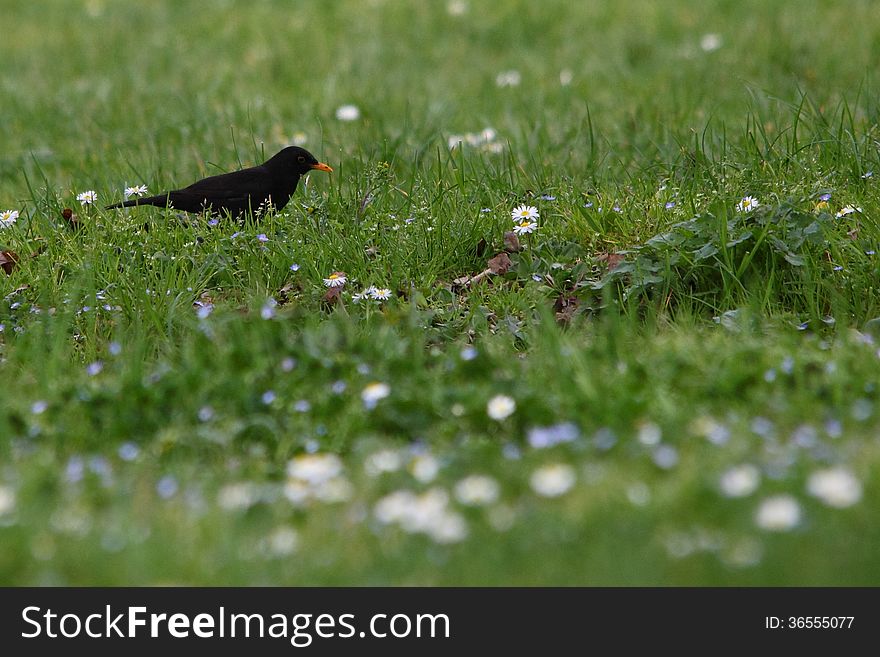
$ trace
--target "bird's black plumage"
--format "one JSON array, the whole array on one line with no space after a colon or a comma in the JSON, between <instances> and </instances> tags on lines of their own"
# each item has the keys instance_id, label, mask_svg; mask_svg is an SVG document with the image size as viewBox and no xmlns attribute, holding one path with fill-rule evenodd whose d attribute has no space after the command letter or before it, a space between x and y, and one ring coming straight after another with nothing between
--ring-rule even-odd
<instances>
[{"instance_id":1,"label":"bird's black plumage","mask_svg":"<svg viewBox=\"0 0 880 657\"><path fill-rule=\"evenodd\" d=\"M205 178L183 188L148 197L132 199L109 206L105 209L150 205L197 213L208 211L215 215L227 214L238 217L250 211L261 215L270 205L277 210L285 206L294 192L301 176L312 169L333 172L329 166L319 161L310 153L303 148L292 146L284 149L262 164L237 171Z\"/></svg>"}]
</instances>

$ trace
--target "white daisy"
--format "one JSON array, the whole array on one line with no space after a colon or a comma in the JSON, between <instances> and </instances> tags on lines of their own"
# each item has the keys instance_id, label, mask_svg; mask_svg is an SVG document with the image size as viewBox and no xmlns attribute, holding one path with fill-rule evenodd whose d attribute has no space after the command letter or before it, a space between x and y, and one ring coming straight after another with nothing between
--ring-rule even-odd
<instances>
[{"instance_id":1,"label":"white daisy","mask_svg":"<svg viewBox=\"0 0 880 657\"><path fill-rule=\"evenodd\" d=\"M483 506L491 504L497 501L500 491L500 486L496 480L486 475L474 474L466 477L458 481L454 488L454 494L456 499L462 504L466 506Z\"/></svg>"},{"instance_id":2,"label":"white daisy","mask_svg":"<svg viewBox=\"0 0 880 657\"><path fill-rule=\"evenodd\" d=\"M299 455L288 461L286 469L288 478L296 480L312 485L320 484L330 480L342 474L344 469L341 459L334 454L320 453Z\"/></svg>"},{"instance_id":3,"label":"white daisy","mask_svg":"<svg viewBox=\"0 0 880 657\"><path fill-rule=\"evenodd\" d=\"M489 400L487 404L487 413L491 419L499 421L503 420L510 416L516 410L516 404L515 400L508 396L504 395L496 395Z\"/></svg>"},{"instance_id":4,"label":"white daisy","mask_svg":"<svg viewBox=\"0 0 880 657\"><path fill-rule=\"evenodd\" d=\"M835 467L812 472L807 483L807 491L827 505L836 508L843 508L851 506L860 501L862 497L862 485L852 472L842 467Z\"/></svg>"},{"instance_id":5,"label":"white daisy","mask_svg":"<svg viewBox=\"0 0 880 657\"><path fill-rule=\"evenodd\" d=\"M755 518L756 524L762 529L770 531L787 531L792 529L800 523L802 514L800 505L794 496L782 494L767 498L760 503Z\"/></svg>"},{"instance_id":6,"label":"white daisy","mask_svg":"<svg viewBox=\"0 0 880 657\"><path fill-rule=\"evenodd\" d=\"M539 213L536 207L532 206L528 206L523 204L515 208L512 212L512 218L514 221L523 220L537 220L539 217Z\"/></svg>"},{"instance_id":7,"label":"white daisy","mask_svg":"<svg viewBox=\"0 0 880 657\"><path fill-rule=\"evenodd\" d=\"M391 297L392 291L386 288L373 288L371 292L371 298L378 300L387 300Z\"/></svg>"},{"instance_id":8,"label":"white daisy","mask_svg":"<svg viewBox=\"0 0 880 657\"><path fill-rule=\"evenodd\" d=\"M346 284L347 278L346 274L343 272L334 272L327 277L323 279L324 285L328 287L340 287Z\"/></svg>"},{"instance_id":9,"label":"white daisy","mask_svg":"<svg viewBox=\"0 0 880 657\"><path fill-rule=\"evenodd\" d=\"M336 111L336 117L338 120L347 122L354 121L360 118L360 109L355 105L351 104L347 104L339 107Z\"/></svg>"},{"instance_id":10,"label":"white daisy","mask_svg":"<svg viewBox=\"0 0 880 657\"><path fill-rule=\"evenodd\" d=\"M535 493L543 497L558 497L569 491L576 482L576 474L573 468L567 464L558 463L540 467L531 474L530 484Z\"/></svg>"},{"instance_id":11,"label":"white daisy","mask_svg":"<svg viewBox=\"0 0 880 657\"><path fill-rule=\"evenodd\" d=\"M517 235L528 234L533 233L538 227L536 222L527 220L521 220L515 224L513 230Z\"/></svg>"},{"instance_id":12,"label":"white daisy","mask_svg":"<svg viewBox=\"0 0 880 657\"><path fill-rule=\"evenodd\" d=\"M82 206L91 205L97 201L97 193L93 190L88 190L77 195L76 198L81 204Z\"/></svg>"},{"instance_id":13,"label":"white daisy","mask_svg":"<svg viewBox=\"0 0 880 657\"><path fill-rule=\"evenodd\" d=\"M858 212L861 213L863 208L850 205L847 205L840 210L836 213L836 217L839 218Z\"/></svg>"},{"instance_id":14,"label":"white daisy","mask_svg":"<svg viewBox=\"0 0 880 657\"><path fill-rule=\"evenodd\" d=\"M511 87L520 85L521 79L521 75L519 71L515 70L510 70L499 73L496 77L496 85L500 87Z\"/></svg>"},{"instance_id":15,"label":"white daisy","mask_svg":"<svg viewBox=\"0 0 880 657\"><path fill-rule=\"evenodd\" d=\"M147 194L148 190L146 185L138 185L136 186L129 186L124 189L124 196L126 200L134 196L140 197Z\"/></svg>"},{"instance_id":16,"label":"white daisy","mask_svg":"<svg viewBox=\"0 0 880 657\"><path fill-rule=\"evenodd\" d=\"M701 49L706 52L712 52L720 48L723 44L723 40L720 34L714 33L708 33L701 36L700 45Z\"/></svg>"},{"instance_id":17,"label":"white daisy","mask_svg":"<svg viewBox=\"0 0 880 657\"><path fill-rule=\"evenodd\" d=\"M361 393L361 397L365 407L369 409L374 408L379 401L390 395L390 387L387 383L381 382L373 382L364 387Z\"/></svg>"},{"instance_id":18,"label":"white daisy","mask_svg":"<svg viewBox=\"0 0 880 657\"><path fill-rule=\"evenodd\" d=\"M723 495L730 498L734 498L745 497L753 493L760 486L760 472L757 467L751 464L745 464L737 466L731 467L722 474L719 480L719 487Z\"/></svg>"},{"instance_id":19,"label":"white daisy","mask_svg":"<svg viewBox=\"0 0 880 657\"><path fill-rule=\"evenodd\" d=\"M749 212L757 208L760 204L758 200L754 197L750 196L746 196L739 201L736 206L736 209L741 212Z\"/></svg>"},{"instance_id":20,"label":"white daisy","mask_svg":"<svg viewBox=\"0 0 880 657\"><path fill-rule=\"evenodd\" d=\"M8 228L12 226L17 220L19 216L19 211L15 210L4 210L0 215L0 229L4 228Z\"/></svg>"}]
</instances>

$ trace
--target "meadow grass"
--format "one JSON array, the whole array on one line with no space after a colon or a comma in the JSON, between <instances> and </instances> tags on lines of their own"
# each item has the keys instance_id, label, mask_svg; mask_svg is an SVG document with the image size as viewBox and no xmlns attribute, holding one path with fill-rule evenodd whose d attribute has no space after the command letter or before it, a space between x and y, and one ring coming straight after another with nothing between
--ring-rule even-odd
<instances>
[{"instance_id":1,"label":"meadow grass","mask_svg":"<svg viewBox=\"0 0 880 657\"><path fill-rule=\"evenodd\" d=\"M0 209L20 213L0 234L10 272L0 275L0 578L3 584L624 585L876 585L880 580L878 504L878 240L878 97L871 70L880 55L880 18L869 1L815 2L526 2L258 1L78 2L9 0L4 7L4 63L0 73ZM285 209L239 223L151 208L103 211L128 185L147 184L151 194L259 161L296 141L335 169L307 177ZM538 208L538 229L510 249L511 211L522 204ZM324 279L339 270L348 277L339 300L327 301ZM369 285L391 290L388 300L356 299ZM503 252L510 264L469 283ZM359 108L355 120L336 118L344 104ZM95 190L98 202L81 206L76 195Z\"/></svg>"}]
</instances>

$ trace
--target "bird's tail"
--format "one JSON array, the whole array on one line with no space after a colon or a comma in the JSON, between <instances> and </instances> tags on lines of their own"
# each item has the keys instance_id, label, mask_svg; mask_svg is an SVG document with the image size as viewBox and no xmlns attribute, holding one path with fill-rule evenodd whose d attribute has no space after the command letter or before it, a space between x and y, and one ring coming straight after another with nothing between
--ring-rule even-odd
<instances>
[{"instance_id":1,"label":"bird's tail","mask_svg":"<svg viewBox=\"0 0 880 657\"><path fill-rule=\"evenodd\" d=\"M149 205L163 208L170 206L170 202L168 194L162 194L164 195L159 195L141 198L136 198L110 205L105 207L106 210L130 207L135 207L141 205Z\"/></svg>"}]
</instances>

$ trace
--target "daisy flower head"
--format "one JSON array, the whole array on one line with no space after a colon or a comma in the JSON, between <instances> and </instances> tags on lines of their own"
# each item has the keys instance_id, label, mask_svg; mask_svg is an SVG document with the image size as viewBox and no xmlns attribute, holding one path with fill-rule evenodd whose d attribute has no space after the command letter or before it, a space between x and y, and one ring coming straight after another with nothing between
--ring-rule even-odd
<instances>
[{"instance_id":1,"label":"daisy flower head","mask_svg":"<svg viewBox=\"0 0 880 657\"><path fill-rule=\"evenodd\" d=\"M521 220L537 220L540 216L536 207L523 204L515 208L512 212L512 218L514 221Z\"/></svg>"},{"instance_id":2,"label":"daisy flower head","mask_svg":"<svg viewBox=\"0 0 880 657\"><path fill-rule=\"evenodd\" d=\"M355 105L351 104L347 104L339 107L336 111L336 119L342 121L347 122L354 121L360 118L360 109Z\"/></svg>"},{"instance_id":3,"label":"daisy flower head","mask_svg":"<svg viewBox=\"0 0 880 657\"><path fill-rule=\"evenodd\" d=\"M17 220L19 216L19 211L15 210L4 210L0 215L0 229L7 228L11 227Z\"/></svg>"},{"instance_id":4,"label":"daisy flower head","mask_svg":"<svg viewBox=\"0 0 880 657\"><path fill-rule=\"evenodd\" d=\"M93 190L88 190L81 193L76 196L76 200L80 202L82 206L90 205L94 204L97 200L97 193Z\"/></svg>"},{"instance_id":5,"label":"daisy flower head","mask_svg":"<svg viewBox=\"0 0 880 657\"><path fill-rule=\"evenodd\" d=\"M515 412L516 408L516 404L515 400L508 396L500 394L491 398L487 404L487 413L490 418L497 421L501 421L507 418Z\"/></svg>"},{"instance_id":6,"label":"daisy flower head","mask_svg":"<svg viewBox=\"0 0 880 657\"><path fill-rule=\"evenodd\" d=\"M376 288L374 287L371 291L370 295L373 299L378 300L387 300L391 298L392 292L389 288Z\"/></svg>"},{"instance_id":7,"label":"daisy flower head","mask_svg":"<svg viewBox=\"0 0 880 657\"><path fill-rule=\"evenodd\" d=\"M365 407L368 409L374 408L380 400L384 399L390 395L391 389L387 383L375 381L365 386L361 393L361 397Z\"/></svg>"},{"instance_id":8,"label":"daisy flower head","mask_svg":"<svg viewBox=\"0 0 880 657\"><path fill-rule=\"evenodd\" d=\"M528 234L533 233L537 228L537 223L526 219L517 222L514 226L513 230L517 235Z\"/></svg>"},{"instance_id":9,"label":"daisy flower head","mask_svg":"<svg viewBox=\"0 0 880 657\"><path fill-rule=\"evenodd\" d=\"M519 85L521 81L521 75L519 71L515 70L501 71L496 77L496 85L499 87L514 87Z\"/></svg>"},{"instance_id":10,"label":"daisy flower head","mask_svg":"<svg viewBox=\"0 0 880 657\"><path fill-rule=\"evenodd\" d=\"M847 205L840 210L836 213L836 217L840 218L857 212L860 213L862 212L862 208L851 205Z\"/></svg>"},{"instance_id":11,"label":"daisy flower head","mask_svg":"<svg viewBox=\"0 0 880 657\"><path fill-rule=\"evenodd\" d=\"M146 194L148 190L146 185L139 185L135 186L129 186L124 189L124 198L127 200L133 196L140 197Z\"/></svg>"},{"instance_id":12,"label":"daisy flower head","mask_svg":"<svg viewBox=\"0 0 880 657\"><path fill-rule=\"evenodd\" d=\"M756 198L752 196L746 196L739 201L736 206L737 211L744 212L749 212L757 208L760 204Z\"/></svg>"},{"instance_id":13,"label":"daisy flower head","mask_svg":"<svg viewBox=\"0 0 880 657\"><path fill-rule=\"evenodd\" d=\"M343 272L334 272L327 277L323 279L324 285L328 287L340 287L344 286L347 280L347 275Z\"/></svg>"}]
</instances>

